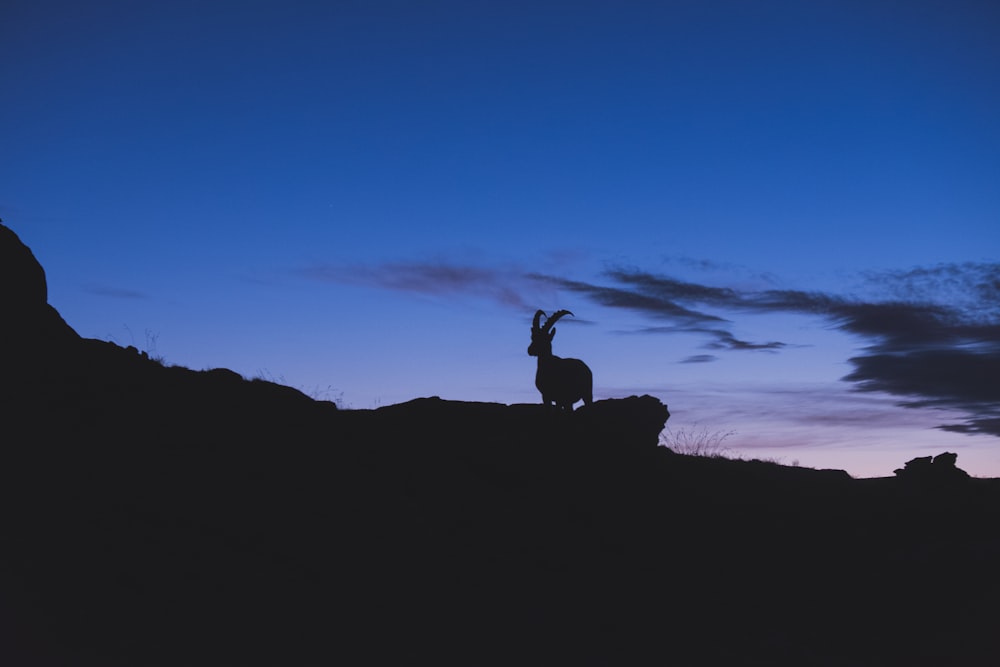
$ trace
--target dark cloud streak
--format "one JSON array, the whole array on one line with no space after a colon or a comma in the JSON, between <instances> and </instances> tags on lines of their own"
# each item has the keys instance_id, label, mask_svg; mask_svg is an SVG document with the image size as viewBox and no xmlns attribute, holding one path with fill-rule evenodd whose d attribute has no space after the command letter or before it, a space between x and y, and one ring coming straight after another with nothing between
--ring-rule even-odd
<instances>
[{"instance_id":1,"label":"dark cloud streak","mask_svg":"<svg viewBox=\"0 0 1000 667\"><path fill-rule=\"evenodd\" d=\"M717 356L705 354L700 355L695 355L688 357L680 362L681 363L689 364L692 363L707 363L715 361L719 358Z\"/></svg>"},{"instance_id":2,"label":"dark cloud streak","mask_svg":"<svg viewBox=\"0 0 1000 667\"><path fill-rule=\"evenodd\" d=\"M603 306L631 310L645 315L682 323L692 326L704 323L718 323L727 322L723 318L686 308L674 302L670 297L614 287L602 286L541 274L528 274L531 279L548 283L556 287L580 294Z\"/></svg>"},{"instance_id":3,"label":"dark cloud streak","mask_svg":"<svg viewBox=\"0 0 1000 667\"><path fill-rule=\"evenodd\" d=\"M593 296L601 305L625 307L642 311L645 315L675 321L674 326L646 328L641 333L702 333L715 338L705 348L735 350L778 350L786 345L780 342L754 343L739 340L722 327L690 326L695 323L729 321L705 311L713 307L731 312L804 314L824 318L838 329L870 340L863 354L849 360L856 369L844 378L863 391L878 391L904 398L902 406L958 408L970 415L964 424L941 426L954 432L1000 434L1000 264L968 263L877 274L867 276L893 298L885 300L849 298L832 294L794 290L767 290L743 292L726 287L700 285L642 271L615 269L604 274L623 288L574 284L574 291Z\"/></svg>"}]
</instances>

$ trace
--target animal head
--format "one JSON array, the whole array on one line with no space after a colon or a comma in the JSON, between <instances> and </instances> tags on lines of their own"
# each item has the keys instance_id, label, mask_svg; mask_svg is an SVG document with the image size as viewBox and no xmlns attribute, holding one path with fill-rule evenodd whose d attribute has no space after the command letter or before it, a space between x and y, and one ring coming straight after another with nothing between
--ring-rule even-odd
<instances>
[{"instance_id":1,"label":"animal head","mask_svg":"<svg viewBox=\"0 0 1000 667\"><path fill-rule=\"evenodd\" d=\"M550 356L552 352L551 349L552 340L556 332L554 325L560 318L566 315L573 315L569 310L559 310L545 320L544 325L540 325L540 320L545 314L542 310L538 310L534 316L531 332L531 343L528 349L528 354L532 356Z\"/></svg>"}]
</instances>

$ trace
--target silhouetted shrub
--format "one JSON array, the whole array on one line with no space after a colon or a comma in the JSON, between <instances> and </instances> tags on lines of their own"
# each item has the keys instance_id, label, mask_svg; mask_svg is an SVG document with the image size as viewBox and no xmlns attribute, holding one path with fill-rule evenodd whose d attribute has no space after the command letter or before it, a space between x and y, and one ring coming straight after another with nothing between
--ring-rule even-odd
<instances>
[{"instance_id":1,"label":"silhouetted shrub","mask_svg":"<svg viewBox=\"0 0 1000 667\"><path fill-rule=\"evenodd\" d=\"M710 431L704 427L699 430L696 426L690 429L680 428L675 430L668 427L660 434L660 444L666 447L675 453L696 456L719 458L737 458L733 453L731 448L725 446L724 442L736 433L733 431Z\"/></svg>"}]
</instances>

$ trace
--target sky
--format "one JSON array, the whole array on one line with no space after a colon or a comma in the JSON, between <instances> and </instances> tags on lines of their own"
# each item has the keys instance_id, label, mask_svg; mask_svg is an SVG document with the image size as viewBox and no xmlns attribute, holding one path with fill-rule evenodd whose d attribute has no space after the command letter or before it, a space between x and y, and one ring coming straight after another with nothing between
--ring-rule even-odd
<instances>
[{"instance_id":1,"label":"sky","mask_svg":"<svg viewBox=\"0 0 1000 667\"><path fill-rule=\"evenodd\" d=\"M595 399L650 393L670 406L669 434L723 438L732 455L846 470L857 477L888 476L910 458L956 451L959 466L977 476L1000 477L1000 11L998 3L965 0L561 2L546 1L140 2L6 0L0 9L0 217L30 246L48 274L49 300L80 335L147 349L169 363L197 369L228 367L245 376L278 381L348 408L367 409L424 396L507 403L538 402L529 332L534 311L572 310L556 327L554 354L584 359L594 372Z\"/></svg>"}]
</instances>

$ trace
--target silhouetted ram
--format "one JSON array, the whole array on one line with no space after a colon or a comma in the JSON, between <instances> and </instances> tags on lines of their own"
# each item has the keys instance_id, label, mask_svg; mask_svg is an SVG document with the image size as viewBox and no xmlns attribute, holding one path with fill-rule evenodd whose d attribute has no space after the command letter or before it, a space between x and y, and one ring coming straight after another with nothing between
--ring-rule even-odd
<instances>
[{"instance_id":1,"label":"silhouetted ram","mask_svg":"<svg viewBox=\"0 0 1000 667\"><path fill-rule=\"evenodd\" d=\"M540 318L546 314L539 309L534 316L531 334L531 344L528 349L528 354L537 357L536 386L541 393L543 403L547 405L553 404L563 410L572 411L574 403L582 399L586 405L591 405L593 392L592 372L584 362L578 359L557 357L552 354L552 340L556 332L553 326L561 317L573 314L567 310L559 310L546 320L544 325L540 325Z\"/></svg>"}]
</instances>

